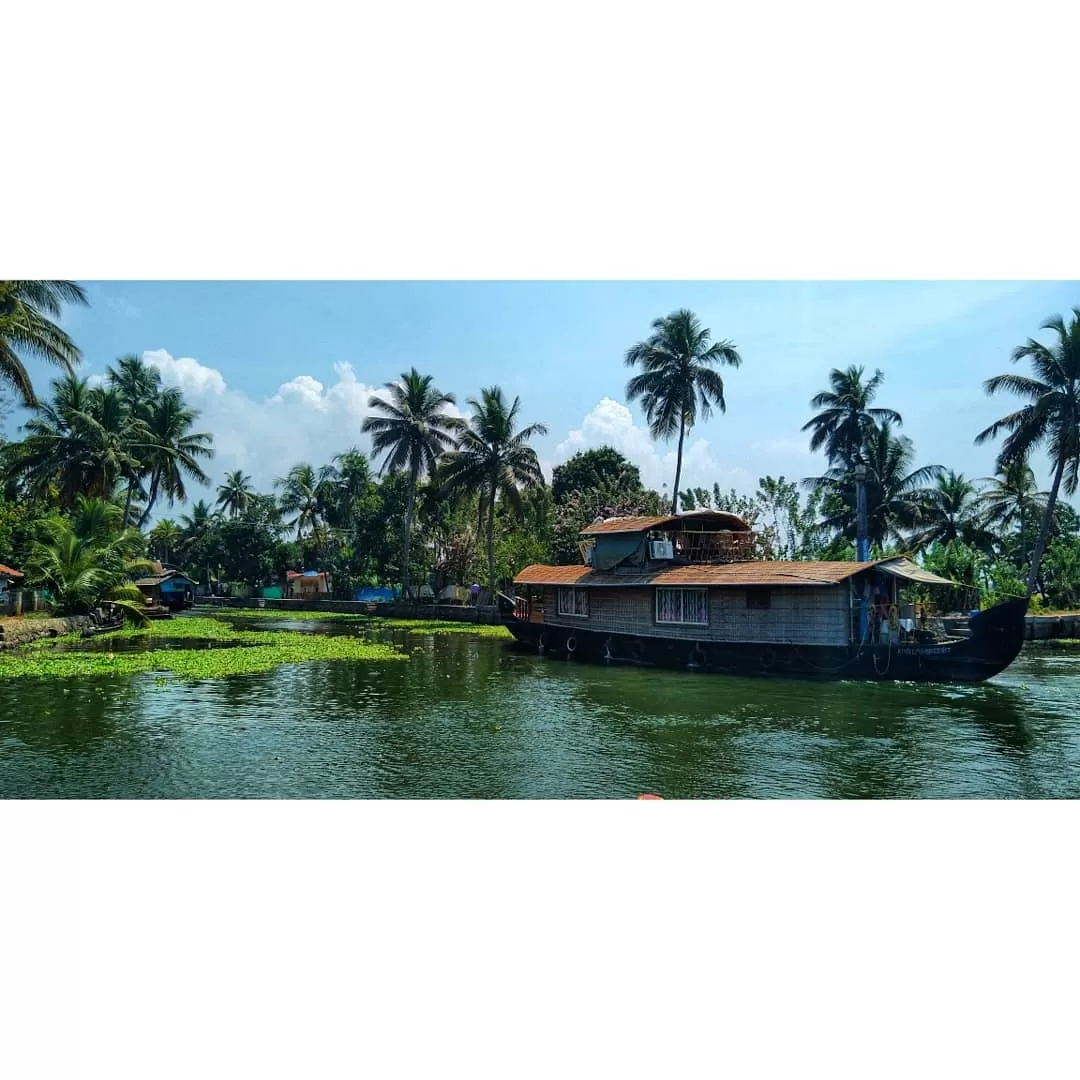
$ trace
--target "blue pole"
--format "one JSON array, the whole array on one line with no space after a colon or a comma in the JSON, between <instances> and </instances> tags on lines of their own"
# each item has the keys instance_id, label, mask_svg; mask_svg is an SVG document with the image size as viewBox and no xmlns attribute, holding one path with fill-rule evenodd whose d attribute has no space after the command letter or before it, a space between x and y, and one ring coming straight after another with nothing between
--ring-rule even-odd
<instances>
[{"instance_id":1,"label":"blue pole","mask_svg":"<svg viewBox=\"0 0 1080 1080\"><path fill-rule=\"evenodd\" d=\"M856 503L856 560L860 562L869 562L868 514L865 481L865 466L860 464L855 469ZM868 601L866 590L868 586L864 585L863 594L860 598L860 643L866 640L869 620Z\"/></svg>"}]
</instances>

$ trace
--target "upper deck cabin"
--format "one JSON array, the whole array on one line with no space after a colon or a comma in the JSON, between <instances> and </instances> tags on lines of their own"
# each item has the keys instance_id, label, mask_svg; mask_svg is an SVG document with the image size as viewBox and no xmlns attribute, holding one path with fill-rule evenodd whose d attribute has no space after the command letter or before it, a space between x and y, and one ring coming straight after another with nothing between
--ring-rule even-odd
<instances>
[{"instance_id":1,"label":"upper deck cabin","mask_svg":"<svg viewBox=\"0 0 1080 1080\"><path fill-rule=\"evenodd\" d=\"M859 612L873 607L875 621L898 605L898 636L915 633L915 610L900 597L900 586L950 584L904 558L862 562L775 561L754 559L754 532L738 515L708 510L663 516L617 518L594 522L582 532L582 563L575 566L529 565L516 576L514 584L523 590L516 603L517 616L530 622L615 633L721 642L749 641L836 645L860 641L865 632Z\"/></svg>"},{"instance_id":2,"label":"upper deck cabin","mask_svg":"<svg viewBox=\"0 0 1080 1080\"><path fill-rule=\"evenodd\" d=\"M652 564L679 565L713 565L752 560L755 536L749 525L735 514L710 509L670 515L626 517L597 520L583 531L582 556L584 564L599 570L614 570L623 566L638 571Z\"/></svg>"}]
</instances>

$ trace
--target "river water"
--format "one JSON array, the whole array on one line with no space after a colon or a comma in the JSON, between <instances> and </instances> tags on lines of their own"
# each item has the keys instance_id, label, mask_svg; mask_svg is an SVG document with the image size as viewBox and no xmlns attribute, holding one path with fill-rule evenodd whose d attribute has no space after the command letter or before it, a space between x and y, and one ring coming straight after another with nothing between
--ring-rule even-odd
<instances>
[{"instance_id":1,"label":"river water","mask_svg":"<svg viewBox=\"0 0 1080 1080\"><path fill-rule=\"evenodd\" d=\"M391 630L386 637L409 644L409 663L308 663L261 674L192 683L154 675L57 681L23 679L0 682L0 798L630 798L646 792L678 798L1080 798L1080 651L1072 654L1027 648L1009 670L976 687L784 681L586 665L516 652L499 640L462 636L419 636ZM296 622L273 627L319 632L357 632L346 624Z\"/></svg>"}]
</instances>

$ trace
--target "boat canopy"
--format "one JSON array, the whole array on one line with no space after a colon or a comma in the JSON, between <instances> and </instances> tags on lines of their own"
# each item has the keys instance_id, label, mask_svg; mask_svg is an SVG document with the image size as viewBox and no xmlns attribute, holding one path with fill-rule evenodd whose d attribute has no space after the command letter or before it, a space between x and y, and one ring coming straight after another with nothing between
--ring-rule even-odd
<instances>
[{"instance_id":1,"label":"boat canopy","mask_svg":"<svg viewBox=\"0 0 1080 1080\"><path fill-rule=\"evenodd\" d=\"M948 586L954 584L949 580L941 577L924 568L919 566L911 560L906 558L897 558L879 563L876 567L877 570L902 580L920 584L939 585Z\"/></svg>"},{"instance_id":2,"label":"boat canopy","mask_svg":"<svg viewBox=\"0 0 1080 1080\"><path fill-rule=\"evenodd\" d=\"M674 515L634 516L599 519L582 530L582 535L593 536L604 534L641 533L652 531L711 531L718 530L747 533L752 531L746 521L731 512L708 510L684 511Z\"/></svg>"}]
</instances>

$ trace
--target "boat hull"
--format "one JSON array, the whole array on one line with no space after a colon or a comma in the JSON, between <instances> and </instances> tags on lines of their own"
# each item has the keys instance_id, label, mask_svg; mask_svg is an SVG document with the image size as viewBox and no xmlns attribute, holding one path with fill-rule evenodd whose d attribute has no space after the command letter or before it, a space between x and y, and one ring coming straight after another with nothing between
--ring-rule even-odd
<instances>
[{"instance_id":1,"label":"boat hull","mask_svg":"<svg viewBox=\"0 0 1080 1080\"><path fill-rule=\"evenodd\" d=\"M1003 603L971 618L971 637L934 644L892 644L837 646L676 640L660 636L617 633L532 622L504 610L503 621L520 645L549 655L590 662L631 664L749 676L971 683L983 681L1000 673L1015 659L1023 645L1026 600Z\"/></svg>"}]
</instances>

